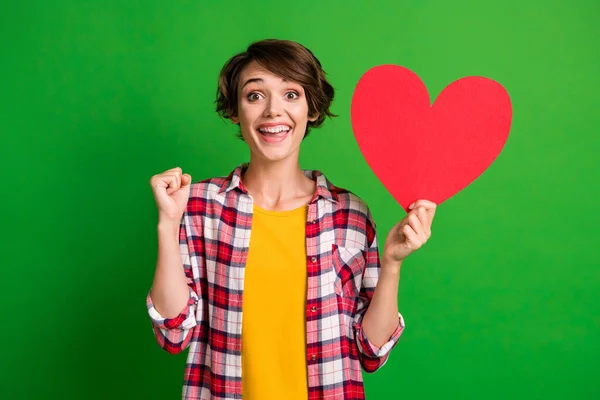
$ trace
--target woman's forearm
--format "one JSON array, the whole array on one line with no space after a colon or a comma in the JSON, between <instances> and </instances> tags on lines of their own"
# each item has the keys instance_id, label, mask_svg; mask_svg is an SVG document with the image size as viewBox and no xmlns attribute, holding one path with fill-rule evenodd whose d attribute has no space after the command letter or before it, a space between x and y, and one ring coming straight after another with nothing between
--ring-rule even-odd
<instances>
[{"instance_id":1,"label":"woman's forearm","mask_svg":"<svg viewBox=\"0 0 600 400\"><path fill-rule=\"evenodd\" d=\"M401 263L392 263L382 260L382 265L379 278L369 306L366 312L362 322L363 331L370 342L379 347L386 343L392 335L398 326L399 321L398 312L398 292Z\"/></svg>"},{"instance_id":2,"label":"woman's forearm","mask_svg":"<svg viewBox=\"0 0 600 400\"><path fill-rule=\"evenodd\" d=\"M157 229L158 235L158 253L156 267L150 295L155 308L164 318L174 318L184 309L189 299L189 291L186 280L179 244L179 223L169 222L159 222Z\"/></svg>"}]
</instances>

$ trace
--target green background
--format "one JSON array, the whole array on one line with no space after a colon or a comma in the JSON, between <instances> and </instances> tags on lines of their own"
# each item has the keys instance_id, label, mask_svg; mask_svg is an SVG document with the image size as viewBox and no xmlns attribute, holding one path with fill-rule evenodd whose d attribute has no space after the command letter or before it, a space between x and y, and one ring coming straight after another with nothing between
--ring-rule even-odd
<instances>
[{"instance_id":1,"label":"green background","mask_svg":"<svg viewBox=\"0 0 600 400\"><path fill-rule=\"evenodd\" d=\"M324 1L283 2L277 1L62 1L4 2L0 16L0 106L2 197L2 265L0 291L3 314L0 398L8 399L179 399L186 355L171 356L156 346L143 302L153 276L156 247L156 212L148 180L154 174L179 165L196 180L227 174L248 156L244 143L235 138L236 128L218 118L213 108L217 74L225 60L255 40L271 37L298 40L320 58L338 94L332 110L341 116L316 129L303 145L302 167L320 169L336 184L350 189L369 202L382 237L404 214L367 166L352 135L349 110L352 91L361 74L374 65L392 63L409 67L425 81L433 99L449 83L465 75L482 75L502 82L511 96L514 114L511 135L501 155L480 179L439 207L430 242L404 263L399 303L408 326L387 365L376 374L364 376L369 399L591 399L600 397L600 275L597 153L599 149L599 4L595 1L382 1L378 2Z\"/></svg>"}]
</instances>

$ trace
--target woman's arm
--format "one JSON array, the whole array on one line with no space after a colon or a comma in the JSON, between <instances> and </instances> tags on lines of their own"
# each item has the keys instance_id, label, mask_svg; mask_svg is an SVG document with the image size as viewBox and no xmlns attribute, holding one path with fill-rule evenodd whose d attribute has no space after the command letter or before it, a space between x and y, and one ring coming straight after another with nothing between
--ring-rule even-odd
<instances>
[{"instance_id":1,"label":"woman's arm","mask_svg":"<svg viewBox=\"0 0 600 400\"><path fill-rule=\"evenodd\" d=\"M189 252L187 228L192 229L186 225L186 217L185 212L191 191L191 176L182 173L181 168L174 168L161 174L153 176L150 183L153 189L159 213L157 230L158 236L158 255L152 287L146 298L147 309L153 324L155 335L160 346L171 353L177 353L188 347L192 334L192 329L197 325L196 312L199 296L195 287ZM202 227L193 227L198 229Z\"/></svg>"},{"instance_id":2,"label":"woman's arm","mask_svg":"<svg viewBox=\"0 0 600 400\"><path fill-rule=\"evenodd\" d=\"M156 267L152 287L150 293L155 309L159 313L165 318L174 318L180 314L187 304L190 297L180 250L180 229L179 225L169 221L158 223L158 253Z\"/></svg>"},{"instance_id":3,"label":"woman's arm","mask_svg":"<svg viewBox=\"0 0 600 400\"><path fill-rule=\"evenodd\" d=\"M362 325L365 335L375 346L380 347L387 342L398 327L399 320L398 319L399 312L398 307L398 292L401 262L392 263L382 259L381 272L369 306L362 321Z\"/></svg>"},{"instance_id":4,"label":"woman's arm","mask_svg":"<svg viewBox=\"0 0 600 400\"><path fill-rule=\"evenodd\" d=\"M183 221L179 229L179 239L172 240L172 228L167 228L163 225L159 225L159 253L153 286L146 300L149 315L152 322L155 336L160 347L173 354L183 351L190 343L193 328L198 324L197 317L197 310L200 299L194 280L190 259L187 233L185 224Z\"/></svg>"},{"instance_id":5,"label":"woman's arm","mask_svg":"<svg viewBox=\"0 0 600 400\"><path fill-rule=\"evenodd\" d=\"M436 203L424 200L419 200L410 207L409 213L391 229L387 236L378 279L368 307L362 321L362 328L365 336L373 345L379 347L387 343L398 328L398 293L401 265L406 257L426 243L431 235L431 226L436 210Z\"/></svg>"}]
</instances>

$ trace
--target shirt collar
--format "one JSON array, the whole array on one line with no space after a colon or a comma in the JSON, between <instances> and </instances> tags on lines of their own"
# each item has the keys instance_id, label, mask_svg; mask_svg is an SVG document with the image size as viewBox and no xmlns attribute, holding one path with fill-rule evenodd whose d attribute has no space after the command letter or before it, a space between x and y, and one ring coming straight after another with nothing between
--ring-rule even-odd
<instances>
[{"instance_id":1,"label":"shirt collar","mask_svg":"<svg viewBox=\"0 0 600 400\"><path fill-rule=\"evenodd\" d=\"M337 196L335 190L335 186L327 179L323 173L317 170L303 170L303 173L309 178L316 182L316 192L311 202L315 201L321 197L332 202L337 202ZM242 182L241 177L244 171L247 167L249 163L244 163L237 166L223 182L218 193L227 193L235 189L239 189L243 194L248 194Z\"/></svg>"}]
</instances>

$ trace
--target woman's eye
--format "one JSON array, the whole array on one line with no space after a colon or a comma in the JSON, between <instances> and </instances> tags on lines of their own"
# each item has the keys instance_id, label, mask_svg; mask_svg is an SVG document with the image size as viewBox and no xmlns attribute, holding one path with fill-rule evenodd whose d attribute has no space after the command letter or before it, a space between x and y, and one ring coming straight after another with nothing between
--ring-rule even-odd
<instances>
[{"instance_id":1,"label":"woman's eye","mask_svg":"<svg viewBox=\"0 0 600 400\"><path fill-rule=\"evenodd\" d=\"M247 97L249 101L255 101L260 99L260 95L257 93L250 93Z\"/></svg>"},{"instance_id":2,"label":"woman's eye","mask_svg":"<svg viewBox=\"0 0 600 400\"><path fill-rule=\"evenodd\" d=\"M297 92L289 92L287 93L286 94L286 98L290 100L298 99L299 95Z\"/></svg>"}]
</instances>

